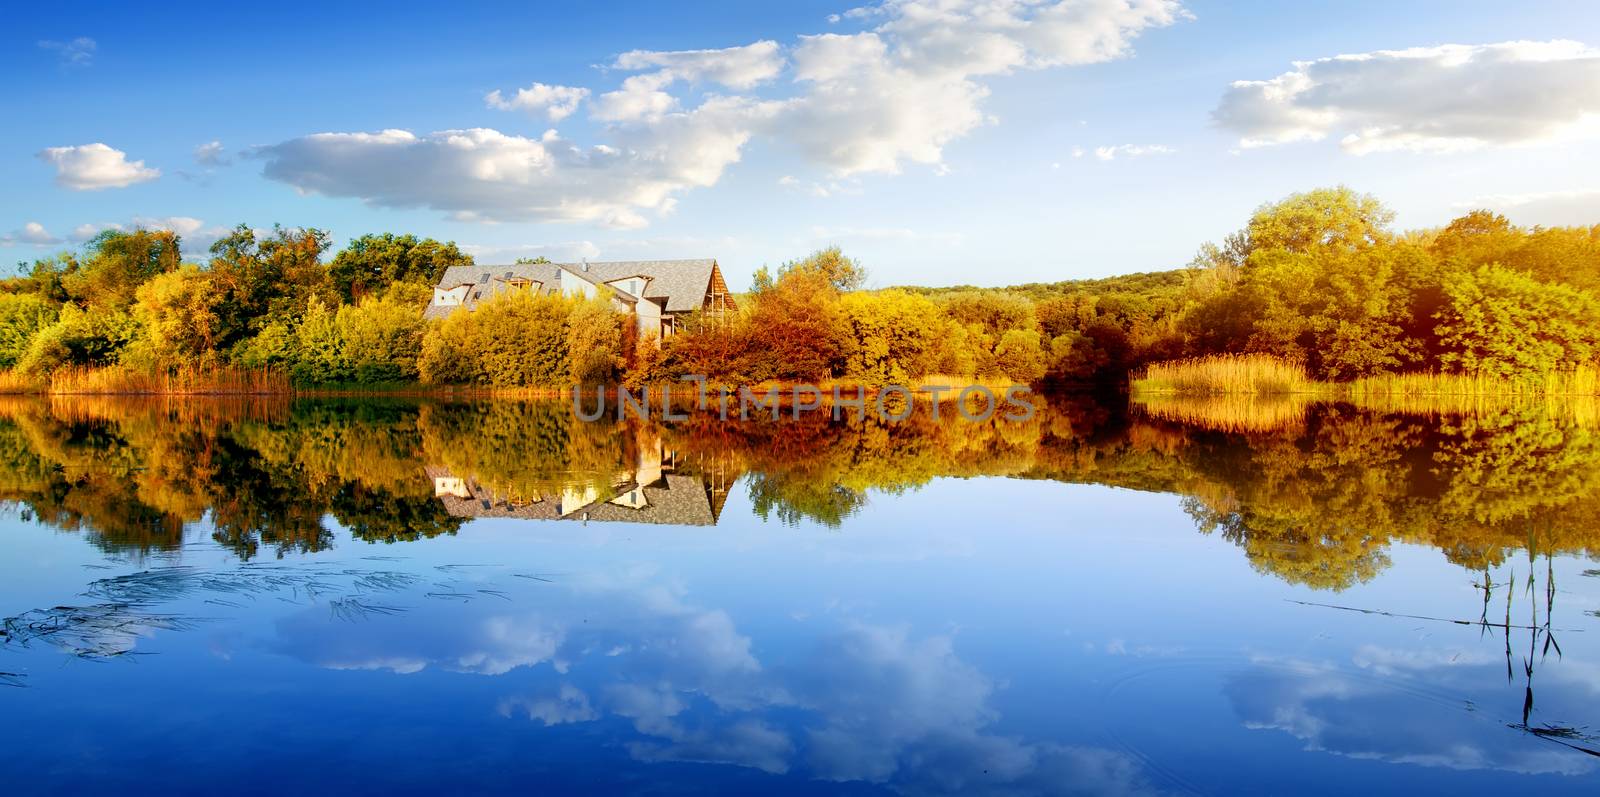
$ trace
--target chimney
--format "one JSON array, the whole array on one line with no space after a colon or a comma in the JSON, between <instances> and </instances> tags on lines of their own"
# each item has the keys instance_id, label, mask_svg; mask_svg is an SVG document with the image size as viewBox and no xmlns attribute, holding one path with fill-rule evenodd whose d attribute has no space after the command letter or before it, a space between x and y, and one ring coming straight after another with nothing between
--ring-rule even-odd
<instances>
[{"instance_id":1,"label":"chimney","mask_svg":"<svg viewBox=\"0 0 1600 797\"><path fill-rule=\"evenodd\" d=\"M586 256L582 258L582 269L585 273L589 271L589 264Z\"/></svg>"}]
</instances>

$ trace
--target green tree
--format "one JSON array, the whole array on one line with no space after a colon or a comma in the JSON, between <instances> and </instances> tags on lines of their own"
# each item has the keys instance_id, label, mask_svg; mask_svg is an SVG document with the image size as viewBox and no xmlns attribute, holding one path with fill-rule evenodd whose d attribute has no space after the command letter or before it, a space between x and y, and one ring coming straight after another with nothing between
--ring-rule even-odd
<instances>
[{"instance_id":1,"label":"green tree","mask_svg":"<svg viewBox=\"0 0 1600 797\"><path fill-rule=\"evenodd\" d=\"M355 305L345 305L339 308L335 320L339 341L343 371L357 382L370 383L416 380L425 324L415 309L403 302L390 298L376 299L368 298Z\"/></svg>"},{"instance_id":2,"label":"green tree","mask_svg":"<svg viewBox=\"0 0 1600 797\"><path fill-rule=\"evenodd\" d=\"M152 364L159 367L214 362L217 358L216 345L222 325L216 311L220 298L214 290L210 276L191 263L153 278L138 287L133 314L142 327L142 340Z\"/></svg>"},{"instance_id":3,"label":"green tree","mask_svg":"<svg viewBox=\"0 0 1600 797\"><path fill-rule=\"evenodd\" d=\"M353 303L364 297L383 293L394 283L407 282L425 286L435 285L448 267L473 265L473 258L459 250L454 242L441 243L431 238L419 240L415 235L366 234L353 240L334 257L329 267L329 274L332 284L344 301Z\"/></svg>"},{"instance_id":4,"label":"green tree","mask_svg":"<svg viewBox=\"0 0 1600 797\"><path fill-rule=\"evenodd\" d=\"M59 312L57 306L44 298L34 294L8 294L0 294L0 368L11 368L22 358L39 332L55 323Z\"/></svg>"},{"instance_id":5,"label":"green tree","mask_svg":"<svg viewBox=\"0 0 1600 797\"><path fill-rule=\"evenodd\" d=\"M1445 307L1439 314L1438 332L1445 352L1441 359L1445 367L1471 374L1508 378L1536 378L1554 371L1571 370L1579 365L1594 363L1600 350L1600 300L1570 287L1540 282L1524 274L1500 266L1483 266L1471 272L1451 274L1444 283Z\"/></svg>"}]
</instances>

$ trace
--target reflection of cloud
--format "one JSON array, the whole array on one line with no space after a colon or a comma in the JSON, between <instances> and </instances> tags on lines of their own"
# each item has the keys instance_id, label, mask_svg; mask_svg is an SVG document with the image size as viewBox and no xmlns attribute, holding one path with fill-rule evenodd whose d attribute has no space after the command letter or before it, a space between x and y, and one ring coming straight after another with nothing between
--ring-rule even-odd
<instances>
[{"instance_id":1,"label":"reflection of cloud","mask_svg":"<svg viewBox=\"0 0 1600 797\"><path fill-rule=\"evenodd\" d=\"M508 674L546 684L499 701L498 713L551 726L619 718L632 730L621 744L636 761L718 763L830 781L867 781L907 794L1005 793L1010 794L1135 794L1152 792L1136 759L1115 751L1026 740L994 733L1000 714L990 705L997 684L958 656L952 636L918 636L905 629L853 623L824 632L811 647L765 663L727 612L695 606L681 587L666 583L649 567L630 572L562 581L512 599L537 602L537 608L514 611L504 602L437 603L424 600L409 613L333 627L320 612L310 611L279 624L282 650L325 666L407 673L429 668L471 674Z\"/></svg>"},{"instance_id":2,"label":"reflection of cloud","mask_svg":"<svg viewBox=\"0 0 1600 797\"><path fill-rule=\"evenodd\" d=\"M1246 728L1283 731L1305 742L1306 749L1361 759L1464 770L1490 769L1527 774L1581 774L1593 771L1593 762L1507 729L1501 722L1480 720L1467 713L1461 700L1432 697L1442 690L1465 694L1488 679L1504 677L1503 662L1436 651L1398 651L1366 646L1356 656L1358 666L1386 676L1380 679L1339 669L1334 664L1264 658L1231 678L1223 689Z\"/></svg>"},{"instance_id":3,"label":"reflection of cloud","mask_svg":"<svg viewBox=\"0 0 1600 797\"><path fill-rule=\"evenodd\" d=\"M540 721L546 726L592 721L600 716L592 706L586 694L570 684L563 684L555 697L537 698L507 698L499 704L499 713L507 718L519 711L523 713L530 719Z\"/></svg>"}]
</instances>

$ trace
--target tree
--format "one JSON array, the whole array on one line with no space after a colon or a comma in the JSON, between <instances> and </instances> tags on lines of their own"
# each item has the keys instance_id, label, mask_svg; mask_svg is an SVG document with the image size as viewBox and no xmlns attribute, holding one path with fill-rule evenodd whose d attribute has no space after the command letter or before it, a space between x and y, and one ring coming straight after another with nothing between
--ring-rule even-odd
<instances>
[{"instance_id":1,"label":"tree","mask_svg":"<svg viewBox=\"0 0 1600 797\"><path fill-rule=\"evenodd\" d=\"M219 314L226 320L219 340L223 347L230 347L276 318L291 318L306 310L314 298L326 305L338 304L338 294L333 289L321 257L329 245L328 234L315 228L292 229L275 226L270 235L258 237L248 225L241 225L211 246L212 258L209 268L219 295Z\"/></svg>"},{"instance_id":2,"label":"tree","mask_svg":"<svg viewBox=\"0 0 1600 797\"><path fill-rule=\"evenodd\" d=\"M616 310L606 297L597 296L579 302L572 308L567 324L567 347L571 383L579 385L607 385L615 382L624 362L625 337L631 333L628 316Z\"/></svg>"},{"instance_id":3,"label":"tree","mask_svg":"<svg viewBox=\"0 0 1600 797\"><path fill-rule=\"evenodd\" d=\"M938 363L938 349L945 324L936 307L928 298L897 290L846 294L841 301L845 335L841 344L844 375L868 385L900 384L907 385L933 371Z\"/></svg>"},{"instance_id":4,"label":"tree","mask_svg":"<svg viewBox=\"0 0 1600 797\"><path fill-rule=\"evenodd\" d=\"M138 287L133 314L142 327L142 341L153 365L159 367L214 362L217 356L216 345L221 328L221 321L216 312L220 297L215 293L210 276L191 263L153 278Z\"/></svg>"},{"instance_id":5,"label":"tree","mask_svg":"<svg viewBox=\"0 0 1600 797\"><path fill-rule=\"evenodd\" d=\"M458 312L426 329L421 349L419 367L422 380L432 383L472 383L506 387L566 387L572 375L568 352L568 321L575 302L564 297L505 291L482 302L469 312Z\"/></svg>"},{"instance_id":6,"label":"tree","mask_svg":"<svg viewBox=\"0 0 1600 797\"><path fill-rule=\"evenodd\" d=\"M818 275L832 285L835 290L845 292L859 289L865 282L868 273L859 262L844 255L841 248L836 245L819 250L804 258L784 263L778 270L778 280L793 272L808 272ZM762 267L757 273L757 290L774 283L767 273L766 268Z\"/></svg>"},{"instance_id":7,"label":"tree","mask_svg":"<svg viewBox=\"0 0 1600 797\"><path fill-rule=\"evenodd\" d=\"M1474 271L1447 276L1444 286L1446 305L1438 316L1440 341L1445 350L1440 360L1446 367L1470 374L1506 378L1535 378L1557 371L1568 371L1582 364L1593 364L1600 353L1600 303L1595 297L1566 286L1540 282L1524 274L1498 266L1483 266Z\"/></svg>"},{"instance_id":8,"label":"tree","mask_svg":"<svg viewBox=\"0 0 1600 797\"><path fill-rule=\"evenodd\" d=\"M105 310L124 310L131 305L137 288L148 279L175 269L180 265L179 238L174 232L162 230L146 230L141 228L128 232L108 229L95 236L85 246L87 255L83 261L69 260L59 277L62 288L69 299L83 306Z\"/></svg>"},{"instance_id":9,"label":"tree","mask_svg":"<svg viewBox=\"0 0 1600 797\"><path fill-rule=\"evenodd\" d=\"M767 379L815 381L829 376L839 362L844 331L838 293L827 273L818 269L797 268L784 271L776 283L752 294L748 316L739 328L750 363L749 378L756 381Z\"/></svg>"},{"instance_id":10,"label":"tree","mask_svg":"<svg viewBox=\"0 0 1600 797\"><path fill-rule=\"evenodd\" d=\"M431 238L419 240L415 235L366 234L355 239L335 256L329 267L329 276L334 287L345 301L353 303L366 296L381 294L393 283L408 282L426 286L435 285L448 267L473 265L473 258L459 250L454 242L441 243Z\"/></svg>"},{"instance_id":11,"label":"tree","mask_svg":"<svg viewBox=\"0 0 1600 797\"><path fill-rule=\"evenodd\" d=\"M345 305L339 308L335 319L343 369L355 381L363 383L395 382L413 380L418 377L418 360L421 352L424 324L418 313L406 303L386 297L380 299L368 298L355 305Z\"/></svg>"},{"instance_id":12,"label":"tree","mask_svg":"<svg viewBox=\"0 0 1600 797\"><path fill-rule=\"evenodd\" d=\"M1325 247L1348 250L1378 245L1390 239L1389 227L1395 215L1372 195L1359 194L1343 185L1294 194L1278 202L1265 205L1256 211L1244 231L1245 242L1229 241L1228 252L1245 251L1245 260L1258 251L1276 249L1305 252Z\"/></svg>"}]
</instances>

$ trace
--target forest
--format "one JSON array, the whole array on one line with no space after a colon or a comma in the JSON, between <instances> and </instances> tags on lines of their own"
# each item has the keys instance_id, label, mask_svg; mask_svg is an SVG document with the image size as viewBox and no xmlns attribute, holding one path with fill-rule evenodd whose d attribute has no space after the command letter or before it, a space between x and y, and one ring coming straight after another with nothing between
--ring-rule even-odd
<instances>
[{"instance_id":1,"label":"forest","mask_svg":"<svg viewBox=\"0 0 1600 797\"><path fill-rule=\"evenodd\" d=\"M0 281L0 389L16 393L216 384L262 387L437 385L560 389L575 385L652 383L700 373L725 384L839 380L870 386L942 378L1071 387L1122 383L1151 364L1228 354L1269 357L1327 383L1391 374L1456 374L1495 380L1540 380L1593 367L1600 354L1600 227L1519 227L1491 211L1474 210L1435 230L1395 231L1393 212L1372 196L1339 187L1307 191L1260 207L1238 231L1203 246L1188 267L1170 271L999 288L868 287L868 270L834 246L755 274L734 315L696 317L661 346L638 344L626 319L604 300L509 294L438 322L420 315L445 267L473 262L456 244L390 233L363 235L335 253L328 233L312 228L236 229L198 259L183 251L179 235L163 230L104 231L81 248L20 265L18 275Z\"/></svg>"}]
</instances>

